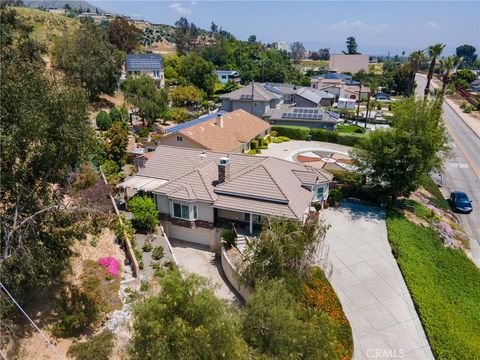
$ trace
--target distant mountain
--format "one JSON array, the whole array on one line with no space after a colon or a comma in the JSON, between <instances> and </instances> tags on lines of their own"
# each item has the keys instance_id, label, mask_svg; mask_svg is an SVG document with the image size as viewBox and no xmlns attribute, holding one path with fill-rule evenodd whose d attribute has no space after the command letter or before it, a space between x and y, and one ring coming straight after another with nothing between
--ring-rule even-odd
<instances>
[{"instance_id":1,"label":"distant mountain","mask_svg":"<svg viewBox=\"0 0 480 360\"><path fill-rule=\"evenodd\" d=\"M68 3L72 9L90 9L90 12L96 12L98 9L98 13L102 14L106 13L106 11L91 4L87 1L83 0L23 0L24 7L37 8L41 7L46 8L56 8L61 9Z\"/></svg>"}]
</instances>

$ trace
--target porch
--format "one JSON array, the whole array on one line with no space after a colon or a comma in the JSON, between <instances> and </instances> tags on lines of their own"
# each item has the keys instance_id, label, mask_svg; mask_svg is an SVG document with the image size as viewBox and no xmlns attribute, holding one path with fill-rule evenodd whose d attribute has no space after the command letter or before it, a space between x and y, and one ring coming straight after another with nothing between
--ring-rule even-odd
<instances>
[{"instance_id":1,"label":"porch","mask_svg":"<svg viewBox=\"0 0 480 360\"><path fill-rule=\"evenodd\" d=\"M236 232L237 236L255 236L259 235L262 229L262 216L258 214L220 209L214 208L214 227L218 228L227 229L232 229L232 226Z\"/></svg>"}]
</instances>

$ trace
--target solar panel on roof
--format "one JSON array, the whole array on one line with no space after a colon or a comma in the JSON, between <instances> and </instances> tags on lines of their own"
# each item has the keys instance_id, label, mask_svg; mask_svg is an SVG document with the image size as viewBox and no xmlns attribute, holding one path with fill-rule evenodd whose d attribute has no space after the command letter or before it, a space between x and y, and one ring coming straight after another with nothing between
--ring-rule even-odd
<instances>
[{"instance_id":1,"label":"solar panel on roof","mask_svg":"<svg viewBox=\"0 0 480 360\"><path fill-rule=\"evenodd\" d=\"M215 118L216 118L218 114L224 115L224 114L228 113L224 111L219 111L219 112L211 114L206 115L190 121L174 126L165 130L167 134L170 133L175 133L187 128Z\"/></svg>"}]
</instances>

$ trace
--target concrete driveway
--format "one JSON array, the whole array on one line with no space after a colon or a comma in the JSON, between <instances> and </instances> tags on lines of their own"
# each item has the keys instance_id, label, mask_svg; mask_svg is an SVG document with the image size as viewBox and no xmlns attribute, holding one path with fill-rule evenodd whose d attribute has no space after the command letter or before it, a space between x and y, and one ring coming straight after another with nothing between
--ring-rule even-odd
<instances>
[{"instance_id":1,"label":"concrete driveway","mask_svg":"<svg viewBox=\"0 0 480 360\"><path fill-rule=\"evenodd\" d=\"M170 239L173 251L181 269L189 273L194 273L203 277L210 281L214 287L214 291L216 296L222 299L230 302L239 303L240 300L235 291L231 286L224 274L221 265L220 257L211 252L208 247L174 239Z\"/></svg>"},{"instance_id":2,"label":"concrete driveway","mask_svg":"<svg viewBox=\"0 0 480 360\"><path fill-rule=\"evenodd\" d=\"M322 216L331 227L327 232L326 241L329 249L327 263L331 271L330 280L339 297L346 315L352 327L354 342L354 359L413 359L420 360L433 358L427 339L396 261L393 256L388 242L384 210L353 204L345 204L337 209L326 209L321 212Z\"/></svg>"}]
</instances>

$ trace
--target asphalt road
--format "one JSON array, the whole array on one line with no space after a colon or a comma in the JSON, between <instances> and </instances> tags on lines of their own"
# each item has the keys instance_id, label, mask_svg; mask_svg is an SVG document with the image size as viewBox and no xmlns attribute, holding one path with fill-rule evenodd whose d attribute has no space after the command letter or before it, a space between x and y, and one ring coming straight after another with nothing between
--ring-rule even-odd
<instances>
[{"instance_id":1,"label":"asphalt road","mask_svg":"<svg viewBox=\"0 0 480 360\"><path fill-rule=\"evenodd\" d=\"M480 139L465 123L448 104L443 103L443 118L449 134L452 151L450 157L445 161L443 174L443 188L449 193L456 190L466 192L472 201L474 211L469 214L459 214L458 216L462 225L470 238L470 248L476 264L480 267ZM426 84L426 78L417 75L416 79L417 83L416 92L417 96L423 96L423 91Z\"/></svg>"}]
</instances>

